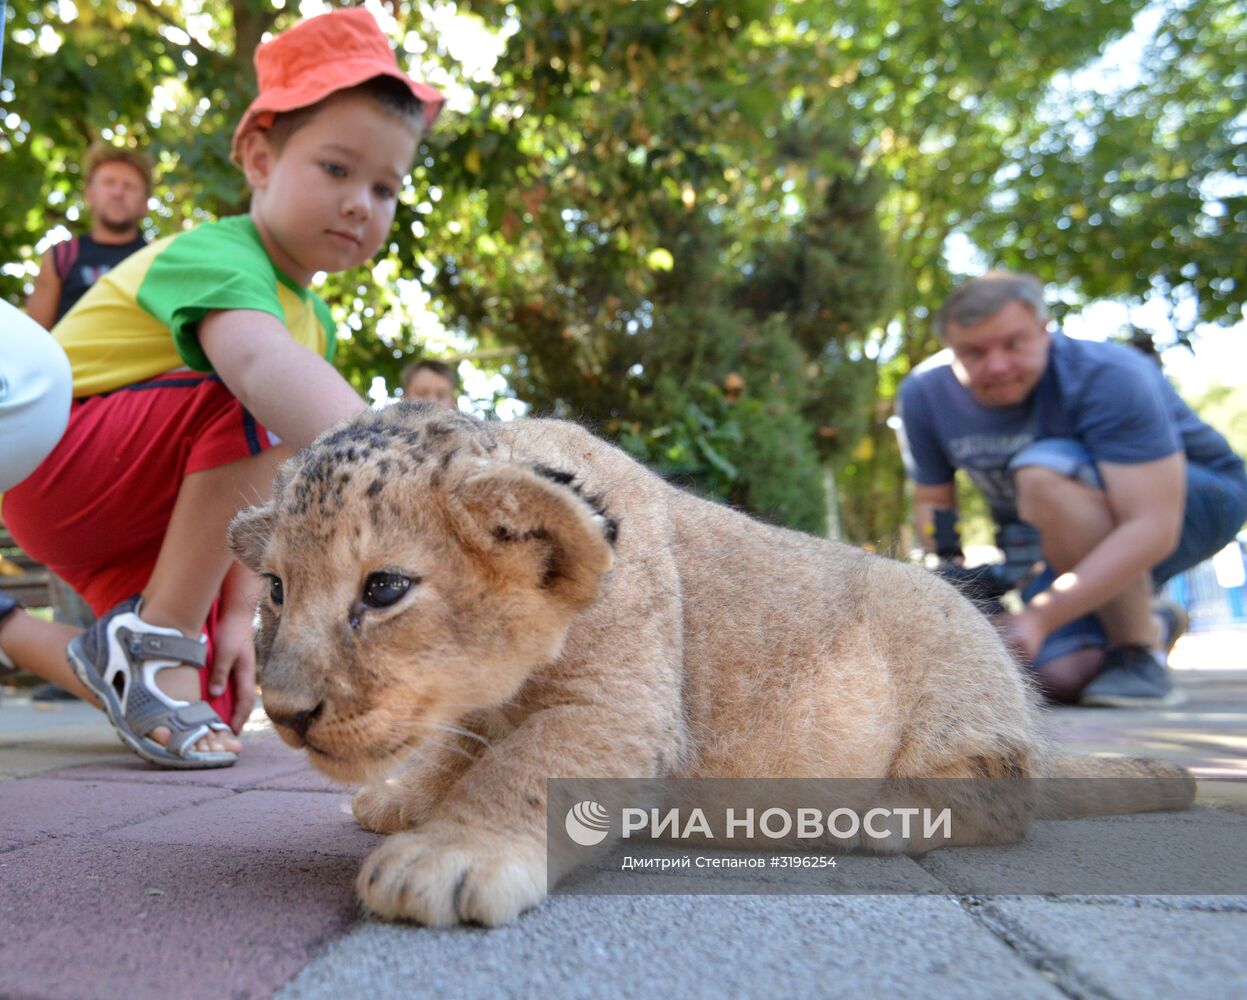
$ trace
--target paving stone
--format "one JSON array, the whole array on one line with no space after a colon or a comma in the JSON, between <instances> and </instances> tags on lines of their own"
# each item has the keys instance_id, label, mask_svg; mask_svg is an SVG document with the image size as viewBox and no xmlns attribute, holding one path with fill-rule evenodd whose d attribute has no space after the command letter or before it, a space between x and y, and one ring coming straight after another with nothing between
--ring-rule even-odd
<instances>
[{"instance_id":1,"label":"paving stone","mask_svg":"<svg viewBox=\"0 0 1247 1000\"><path fill-rule=\"evenodd\" d=\"M5 697L0 702L0 743L8 742L14 734L44 732L69 728L90 727L104 733L111 733L111 727L104 715L98 710L82 702L40 704L31 701L29 697Z\"/></svg>"},{"instance_id":2,"label":"paving stone","mask_svg":"<svg viewBox=\"0 0 1247 1000\"><path fill-rule=\"evenodd\" d=\"M358 786L344 784L330 779L307 764L304 768L261 779L252 786L259 789L318 792L332 793L352 797Z\"/></svg>"},{"instance_id":3,"label":"paving stone","mask_svg":"<svg viewBox=\"0 0 1247 1000\"><path fill-rule=\"evenodd\" d=\"M1199 807L1187 811L1037 822L1025 841L1016 845L988 848L969 847L934 851L919 860L924 869L956 893L981 895L1027 893L1054 894L1247 894L1247 816Z\"/></svg>"},{"instance_id":4,"label":"paving stone","mask_svg":"<svg viewBox=\"0 0 1247 1000\"><path fill-rule=\"evenodd\" d=\"M1135 905L1130 899L1121 905L1028 899L991 901L986 907L1001 919L1001 926L1047 954L1051 962L1071 979L1076 992L1087 993L1087 987L1124 1000L1170 1000L1175 997L1239 997L1247 995L1247 968L1243 961L1242 941L1247 940L1247 913L1182 910Z\"/></svg>"},{"instance_id":5,"label":"paving stone","mask_svg":"<svg viewBox=\"0 0 1247 1000\"><path fill-rule=\"evenodd\" d=\"M962 998L1059 998L1061 993L952 901L934 897L611 897L554 897L513 924L493 930L463 928L436 930L377 923L365 923L325 952L277 995L280 1000L340 1000L343 996L396 997L442 997L715 998L744 996Z\"/></svg>"},{"instance_id":6,"label":"paving stone","mask_svg":"<svg viewBox=\"0 0 1247 1000\"><path fill-rule=\"evenodd\" d=\"M947 894L947 888L907 856L873 857L857 854L836 855L836 867L801 869L777 867L726 867L734 861L768 862L770 855L757 852L718 850L685 850L672 846L648 843L632 847L618 846L584 864L565 878L555 890L560 895L717 894L820 894L837 895L905 893ZM642 868L623 869L623 859L631 856L649 864ZM690 867L658 868L654 863L687 861ZM720 865L702 867L707 862Z\"/></svg>"},{"instance_id":7,"label":"paving stone","mask_svg":"<svg viewBox=\"0 0 1247 1000\"><path fill-rule=\"evenodd\" d=\"M0 786L0 853L22 846L60 837L90 835L198 804L229 797L230 791L213 788L158 787L149 784L108 782L67 782L44 778L29 778Z\"/></svg>"},{"instance_id":8,"label":"paving stone","mask_svg":"<svg viewBox=\"0 0 1247 1000\"><path fill-rule=\"evenodd\" d=\"M383 838L360 828L349 811L349 797L338 794L304 792L244 791L223 799L183 809L104 834L110 840L204 848L233 843L290 860L326 855L360 859Z\"/></svg>"},{"instance_id":9,"label":"paving stone","mask_svg":"<svg viewBox=\"0 0 1247 1000\"><path fill-rule=\"evenodd\" d=\"M158 768L123 750L124 758L66 769L55 777L72 780L142 782L162 785L213 786L236 789L246 789L278 777L299 774L310 769L305 756L287 747L271 734L243 738L244 748L237 762L230 767L202 770L173 770Z\"/></svg>"},{"instance_id":10,"label":"paving stone","mask_svg":"<svg viewBox=\"0 0 1247 1000\"><path fill-rule=\"evenodd\" d=\"M133 1000L245 1000L268 997L335 938L349 929L357 913L352 884L359 862L343 857L256 851L230 846L240 842L236 837L190 851L169 846L90 838L73 838L0 854L0 997L48 1000L96 1000L118 996Z\"/></svg>"},{"instance_id":11,"label":"paving stone","mask_svg":"<svg viewBox=\"0 0 1247 1000\"><path fill-rule=\"evenodd\" d=\"M24 778L99 764L103 771L126 765L135 758L114 739L108 744L78 744L56 745L37 744L0 746L0 778L9 779Z\"/></svg>"}]
</instances>

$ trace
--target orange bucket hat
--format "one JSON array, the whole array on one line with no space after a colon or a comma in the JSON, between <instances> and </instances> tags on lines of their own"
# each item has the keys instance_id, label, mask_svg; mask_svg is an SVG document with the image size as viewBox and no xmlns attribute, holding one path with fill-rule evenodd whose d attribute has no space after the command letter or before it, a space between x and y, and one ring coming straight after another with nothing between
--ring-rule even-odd
<instances>
[{"instance_id":1,"label":"orange bucket hat","mask_svg":"<svg viewBox=\"0 0 1247 1000\"><path fill-rule=\"evenodd\" d=\"M340 90L355 86L378 76L389 76L407 85L414 96L422 102L425 129L431 128L446 100L433 86L415 81L399 69L393 49L372 15L362 8L336 10L304 21L258 47L254 57L259 93L244 114L233 136L231 159L240 163L240 142L249 132L270 128L276 114L310 106Z\"/></svg>"}]
</instances>

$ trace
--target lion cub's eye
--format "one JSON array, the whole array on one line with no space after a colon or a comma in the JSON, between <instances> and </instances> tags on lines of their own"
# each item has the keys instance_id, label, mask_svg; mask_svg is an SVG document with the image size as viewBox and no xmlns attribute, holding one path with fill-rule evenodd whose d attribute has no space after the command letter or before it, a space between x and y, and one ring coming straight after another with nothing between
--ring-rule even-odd
<instances>
[{"instance_id":1,"label":"lion cub's eye","mask_svg":"<svg viewBox=\"0 0 1247 1000\"><path fill-rule=\"evenodd\" d=\"M277 606L282 606L284 599L284 589L281 579L273 575L269 575L269 596L272 603Z\"/></svg>"},{"instance_id":2,"label":"lion cub's eye","mask_svg":"<svg viewBox=\"0 0 1247 1000\"><path fill-rule=\"evenodd\" d=\"M363 589L362 602L367 608L383 608L393 605L407 592L413 581L404 575L388 572L378 572L370 575L366 578Z\"/></svg>"}]
</instances>

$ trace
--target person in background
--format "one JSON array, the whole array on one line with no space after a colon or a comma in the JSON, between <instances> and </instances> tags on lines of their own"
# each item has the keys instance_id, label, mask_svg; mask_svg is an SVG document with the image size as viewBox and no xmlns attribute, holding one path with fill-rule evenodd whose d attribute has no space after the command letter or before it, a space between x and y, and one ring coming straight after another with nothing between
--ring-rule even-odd
<instances>
[{"instance_id":1,"label":"person in background","mask_svg":"<svg viewBox=\"0 0 1247 1000\"><path fill-rule=\"evenodd\" d=\"M123 260L148 243L139 226L147 215L152 183L151 159L139 151L97 143L89 149L84 168L85 179L84 199L90 212L91 226L89 232L55 244L44 255L39 273L27 302L27 313L48 331L67 313L96 281Z\"/></svg>"},{"instance_id":2,"label":"person in background","mask_svg":"<svg viewBox=\"0 0 1247 1000\"><path fill-rule=\"evenodd\" d=\"M1196 416L1149 358L1124 345L1071 339L1050 327L1041 284L1030 276L997 271L963 284L948 298L935 320L946 349L912 370L898 392L899 438L911 482L919 537L932 549L938 523L956 504L954 472L962 468L986 498L1002 537L1019 526L1037 534L1045 566L1023 589L1024 608L1000 622L1009 641L1034 671L1041 686L1055 700L1102 707L1169 706L1181 700L1167 669L1166 653L1176 626L1153 608L1154 587L1216 553L1236 536L1247 514L1247 470L1222 435Z\"/></svg>"},{"instance_id":3,"label":"person in background","mask_svg":"<svg viewBox=\"0 0 1247 1000\"><path fill-rule=\"evenodd\" d=\"M414 400L423 400L435 403L451 409L457 409L457 399L458 383L454 370L448 365L439 361L426 359L410 364L403 369L401 380L404 398Z\"/></svg>"}]
</instances>

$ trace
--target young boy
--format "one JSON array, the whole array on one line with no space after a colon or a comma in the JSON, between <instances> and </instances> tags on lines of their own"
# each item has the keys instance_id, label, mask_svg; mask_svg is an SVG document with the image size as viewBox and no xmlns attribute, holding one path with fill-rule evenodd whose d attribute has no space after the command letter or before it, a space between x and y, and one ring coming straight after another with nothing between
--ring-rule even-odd
<instances>
[{"instance_id":1,"label":"young boy","mask_svg":"<svg viewBox=\"0 0 1247 1000\"><path fill-rule=\"evenodd\" d=\"M0 646L19 665L101 703L124 742L144 759L172 768L232 765L241 746L228 731L240 732L255 700L251 624L258 582L230 559L225 530L236 510L266 498L278 463L324 430L366 407L333 367L334 328L325 304L306 288L316 271L345 271L368 262L389 233L401 188L420 139L444 104L440 93L405 76L371 14L354 8L320 15L261 45L255 54L259 93L236 130L232 152L252 191L250 215L220 220L156 242L109 272L53 331L73 366L75 400L66 434L46 461L4 500L4 518L17 543L79 590L101 619L83 634L37 621L0 603Z\"/></svg>"},{"instance_id":2,"label":"young boy","mask_svg":"<svg viewBox=\"0 0 1247 1000\"><path fill-rule=\"evenodd\" d=\"M429 401L451 409L457 409L456 401L458 385L456 374L450 366L443 362L431 359L424 359L408 365L402 370L401 381L404 399Z\"/></svg>"}]
</instances>

